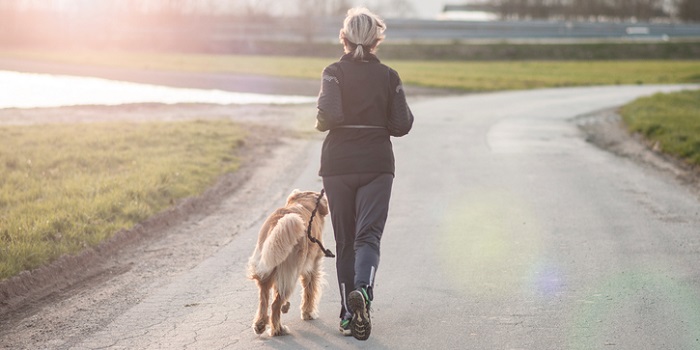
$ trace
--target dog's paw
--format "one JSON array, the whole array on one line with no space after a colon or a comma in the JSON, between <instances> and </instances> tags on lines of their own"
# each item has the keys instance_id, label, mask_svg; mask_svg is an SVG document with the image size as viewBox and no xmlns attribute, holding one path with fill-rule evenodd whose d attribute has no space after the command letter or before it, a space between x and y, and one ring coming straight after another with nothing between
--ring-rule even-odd
<instances>
[{"instance_id":1,"label":"dog's paw","mask_svg":"<svg viewBox=\"0 0 700 350\"><path fill-rule=\"evenodd\" d=\"M290 331L288 327L284 325L280 325L279 329L275 329L271 328L270 331L270 336L280 336L287 335L291 332Z\"/></svg>"},{"instance_id":2,"label":"dog's paw","mask_svg":"<svg viewBox=\"0 0 700 350\"><path fill-rule=\"evenodd\" d=\"M289 310L290 306L290 302L288 301L283 305L281 307L281 312L286 314Z\"/></svg>"},{"instance_id":3,"label":"dog's paw","mask_svg":"<svg viewBox=\"0 0 700 350\"><path fill-rule=\"evenodd\" d=\"M316 311L312 311L314 312L302 312L301 317L304 320L313 320L318 318L319 316L318 312Z\"/></svg>"},{"instance_id":4,"label":"dog's paw","mask_svg":"<svg viewBox=\"0 0 700 350\"><path fill-rule=\"evenodd\" d=\"M253 329L256 334L261 334L265 331L266 327L266 323L262 322L258 322L253 325Z\"/></svg>"},{"instance_id":5,"label":"dog's paw","mask_svg":"<svg viewBox=\"0 0 700 350\"><path fill-rule=\"evenodd\" d=\"M265 331L268 321L269 323L269 319L268 317L264 317L262 318L257 320L256 319L252 327L257 335L261 334Z\"/></svg>"}]
</instances>

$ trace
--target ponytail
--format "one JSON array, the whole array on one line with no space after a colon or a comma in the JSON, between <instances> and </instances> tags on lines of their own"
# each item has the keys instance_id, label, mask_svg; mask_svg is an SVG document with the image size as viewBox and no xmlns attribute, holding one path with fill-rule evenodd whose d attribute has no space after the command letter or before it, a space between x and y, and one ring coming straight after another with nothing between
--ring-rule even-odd
<instances>
[{"instance_id":1,"label":"ponytail","mask_svg":"<svg viewBox=\"0 0 700 350\"><path fill-rule=\"evenodd\" d=\"M348 14L344 21L343 27L340 31L339 37L345 48L345 52L353 55L353 59L358 60L364 60L368 53L373 53L378 45L385 37L383 33L386 27L382 19L365 8L353 8L348 10Z\"/></svg>"},{"instance_id":2,"label":"ponytail","mask_svg":"<svg viewBox=\"0 0 700 350\"><path fill-rule=\"evenodd\" d=\"M355 48L353 54L353 58L359 60L365 59L364 58L364 54L365 56L364 49L364 48L362 44L358 44Z\"/></svg>"}]
</instances>

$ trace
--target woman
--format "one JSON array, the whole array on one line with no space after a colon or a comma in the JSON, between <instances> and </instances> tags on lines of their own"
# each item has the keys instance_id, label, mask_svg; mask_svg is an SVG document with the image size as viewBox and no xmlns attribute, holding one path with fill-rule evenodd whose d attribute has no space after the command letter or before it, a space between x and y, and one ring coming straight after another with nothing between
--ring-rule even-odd
<instances>
[{"instance_id":1,"label":"woman","mask_svg":"<svg viewBox=\"0 0 700 350\"><path fill-rule=\"evenodd\" d=\"M360 340L368 340L371 330L369 309L373 296L373 288L380 255L380 242L387 216L394 174L394 158L390 136L400 137L408 133L412 126L414 118L407 104L399 75L392 69L381 63L374 54L378 45L384 38L385 23L378 17L365 8L354 8L349 10L339 37L346 53L340 60L324 69L321 90L318 100L318 111L316 127L319 131L329 131L323 143L320 172L329 203L337 250L337 274L341 296L340 329L343 334L351 335Z\"/></svg>"}]
</instances>

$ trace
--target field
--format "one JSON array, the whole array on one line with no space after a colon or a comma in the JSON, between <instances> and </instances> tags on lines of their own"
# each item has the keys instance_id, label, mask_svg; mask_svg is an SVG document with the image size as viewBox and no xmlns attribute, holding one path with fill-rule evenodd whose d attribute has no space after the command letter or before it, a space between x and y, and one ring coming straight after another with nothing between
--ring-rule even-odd
<instances>
[{"instance_id":1,"label":"field","mask_svg":"<svg viewBox=\"0 0 700 350\"><path fill-rule=\"evenodd\" d=\"M393 66L403 75L405 82L425 86L450 88L471 91L488 91L572 86L636 84L660 84L700 82L700 61L538 61L496 62L408 62L396 62Z\"/></svg>"},{"instance_id":2,"label":"field","mask_svg":"<svg viewBox=\"0 0 700 350\"><path fill-rule=\"evenodd\" d=\"M444 61L388 60L384 62L399 71L404 83L422 86L448 88L466 91L489 91L574 86L598 85L700 83L700 60L623 60L601 61ZM0 51L0 57L41 60L88 65L142 69L205 72L218 72L267 75L320 80L321 70L335 59L328 58L228 55L104 52L76 52L66 53L35 51Z\"/></svg>"},{"instance_id":3,"label":"field","mask_svg":"<svg viewBox=\"0 0 700 350\"><path fill-rule=\"evenodd\" d=\"M0 127L0 281L23 270L37 267L63 254L75 253L87 247L94 246L120 229L127 229L173 204L179 199L198 194L211 185L222 173L235 171L239 165L236 150L244 135L241 129L231 122L194 121L165 123L119 123L67 124Z\"/></svg>"}]
</instances>

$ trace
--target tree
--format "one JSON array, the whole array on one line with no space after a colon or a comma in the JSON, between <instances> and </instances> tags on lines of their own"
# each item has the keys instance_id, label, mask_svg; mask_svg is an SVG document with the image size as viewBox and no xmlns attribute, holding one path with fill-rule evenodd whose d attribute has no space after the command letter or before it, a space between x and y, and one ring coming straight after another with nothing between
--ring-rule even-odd
<instances>
[{"instance_id":1,"label":"tree","mask_svg":"<svg viewBox=\"0 0 700 350\"><path fill-rule=\"evenodd\" d=\"M299 11L300 25L299 29L303 36L306 42L312 42L320 26L321 19L325 17L326 9L326 5L324 0L297 0L297 7Z\"/></svg>"},{"instance_id":2,"label":"tree","mask_svg":"<svg viewBox=\"0 0 700 350\"><path fill-rule=\"evenodd\" d=\"M409 1L403 0L391 0L383 6L377 6L377 11L382 14L383 17L406 17L414 13L414 9L412 5Z\"/></svg>"},{"instance_id":3,"label":"tree","mask_svg":"<svg viewBox=\"0 0 700 350\"><path fill-rule=\"evenodd\" d=\"M680 0L678 7L678 12L679 18L685 21L700 22L700 1L696 0Z\"/></svg>"},{"instance_id":4,"label":"tree","mask_svg":"<svg viewBox=\"0 0 700 350\"><path fill-rule=\"evenodd\" d=\"M644 21L650 20L657 17L666 17L670 15L664 10L664 0L492 0L491 2L500 12L502 18L536 18L540 19L553 18L565 18L594 19L602 18L626 20L633 18ZM678 0L697 5L700 0ZM690 12L700 13L696 7Z\"/></svg>"},{"instance_id":5,"label":"tree","mask_svg":"<svg viewBox=\"0 0 700 350\"><path fill-rule=\"evenodd\" d=\"M328 5L327 14L331 16L342 16L346 14L348 10L353 6L351 0L335 0L331 1L327 1Z\"/></svg>"}]
</instances>

